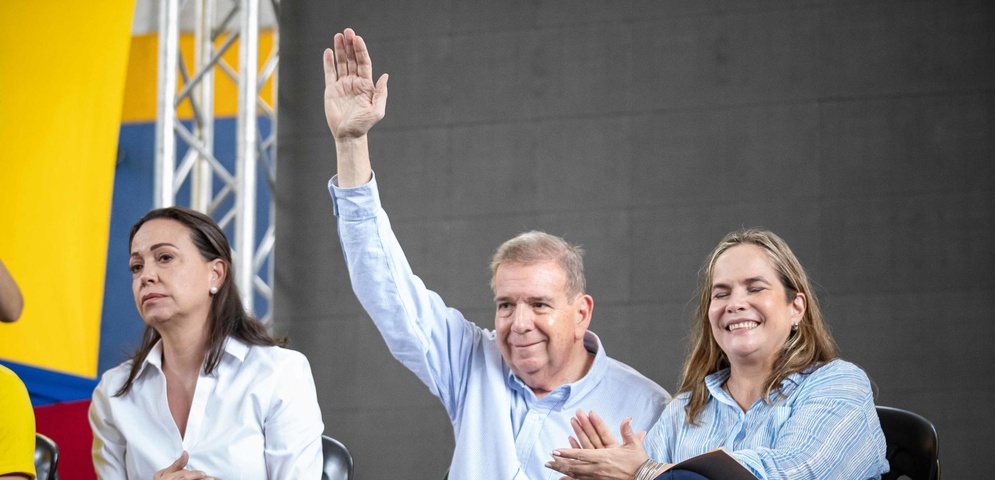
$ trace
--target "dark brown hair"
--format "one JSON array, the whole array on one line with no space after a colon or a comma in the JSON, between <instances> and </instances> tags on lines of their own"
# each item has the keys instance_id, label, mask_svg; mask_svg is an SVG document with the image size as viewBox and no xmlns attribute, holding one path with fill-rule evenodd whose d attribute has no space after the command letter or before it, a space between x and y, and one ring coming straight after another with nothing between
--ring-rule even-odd
<instances>
[{"instance_id":1,"label":"dark brown hair","mask_svg":"<svg viewBox=\"0 0 995 480\"><path fill-rule=\"evenodd\" d=\"M271 336L264 325L245 311L234 278L231 250L227 239L220 227L208 216L193 210L181 207L168 207L151 210L132 226L129 236L129 247L138 230L148 221L156 219L166 219L178 222L187 228L191 239L205 261L220 259L225 263L227 273L217 293L213 296L208 319L208 342L204 367L204 374L211 374L220 362L226 338L232 337L250 345L269 346L285 346L287 342L285 338ZM161 337L155 329L147 325L140 346L130 358L131 363L129 377L114 396L122 396L129 392L148 354Z\"/></svg>"}]
</instances>

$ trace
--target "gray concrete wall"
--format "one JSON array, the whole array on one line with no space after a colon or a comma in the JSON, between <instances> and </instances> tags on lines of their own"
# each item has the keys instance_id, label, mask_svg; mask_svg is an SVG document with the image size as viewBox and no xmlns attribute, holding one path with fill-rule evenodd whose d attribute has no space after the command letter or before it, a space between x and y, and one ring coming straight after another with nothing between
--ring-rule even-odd
<instances>
[{"instance_id":1,"label":"gray concrete wall","mask_svg":"<svg viewBox=\"0 0 995 480\"><path fill-rule=\"evenodd\" d=\"M593 326L610 352L673 391L678 380L693 290L703 257L726 231L742 226L766 226L783 235L809 269L844 357L863 366L877 384L878 403L914 410L933 420L940 435L945 478L980 478L994 470L995 393L992 314L995 152L995 5L986 1L492 1L319 1L283 2L281 37L276 325L312 362L327 431L353 449L358 479L441 478L452 452L452 430L442 409L422 384L391 357L351 292L324 184L334 172L334 147L323 118L321 53L336 31L352 26L369 41L376 74L391 73L387 118L371 134L373 160L386 207L415 270L432 289L483 327L494 325L486 262L495 246L515 233L537 227L586 247L589 290L596 302Z\"/></svg>"}]
</instances>

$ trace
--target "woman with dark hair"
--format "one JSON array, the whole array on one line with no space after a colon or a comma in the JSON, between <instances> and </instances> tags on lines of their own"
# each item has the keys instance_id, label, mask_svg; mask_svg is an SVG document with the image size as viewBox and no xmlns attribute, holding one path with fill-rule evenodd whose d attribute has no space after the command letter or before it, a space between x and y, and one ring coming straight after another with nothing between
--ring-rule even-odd
<instances>
[{"instance_id":1,"label":"woman with dark hair","mask_svg":"<svg viewBox=\"0 0 995 480\"><path fill-rule=\"evenodd\" d=\"M548 467L577 479L676 479L704 477L670 468L681 461L721 447L759 479L876 479L890 469L885 458L885 441L875 409L870 382L862 369L837 357L836 345L823 320L814 291L801 264L783 240L768 230L750 229L729 233L708 256L700 283L697 310L692 321L691 344L679 392L647 434L635 434L627 421L621 427L623 443L618 445L607 426L595 414L579 412L573 425L577 438L568 439L574 448L555 451Z\"/></svg>"},{"instance_id":2,"label":"woman with dark hair","mask_svg":"<svg viewBox=\"0 0 995 480\"><path fill-rule=\"evenodd\" d=\"M151 210L131 228L129 267L133 275L132 288L136 306L146 325L141 344L131 359L105 373L94 392L89 416L94 435L93 459L98 478L156 480L232 478L253 479L320 478L322 458L321 437L323 426L309 363L300 353L284 349L285 339L272 337L258 320L251 318L243 308L233 275L230 246L219 226L207 216L186 208L173 207Z\"/></svg>"}]
</instances>

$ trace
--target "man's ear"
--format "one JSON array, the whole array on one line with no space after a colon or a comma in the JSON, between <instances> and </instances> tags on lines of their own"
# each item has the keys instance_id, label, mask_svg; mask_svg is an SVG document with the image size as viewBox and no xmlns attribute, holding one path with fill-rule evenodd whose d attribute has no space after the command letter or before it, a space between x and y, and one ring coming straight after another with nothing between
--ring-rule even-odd
<instances>
[{"instance_id":1,"label":"man's ear","mask_svg":"<svg viewBox=\"0 0 995 480\"><path fill-rule=\"evenodd\" d=\"M593 312L593 299L590 295L585 294L579 295L574 304L576 315L576 338L579 340L583 340L585 333L589 328Z\"/></svg>"}]
</instances>

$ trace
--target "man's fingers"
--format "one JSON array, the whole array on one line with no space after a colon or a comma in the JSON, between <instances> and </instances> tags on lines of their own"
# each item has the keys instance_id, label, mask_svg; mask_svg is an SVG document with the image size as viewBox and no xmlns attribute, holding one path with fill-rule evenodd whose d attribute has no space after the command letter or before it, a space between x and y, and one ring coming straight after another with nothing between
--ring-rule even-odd
<instances>
[{"instance_id":1,"label":"man's fingers","mask_svg":"<svg viewBox=\"0 0 995 480\"><path fill-rule=\"evenodd\" d=\"M355 33L350 27L343 32L334 35L334 51L324 53L324 63L326 86L349 76L356 76L373 84L373 76L372 61L363 38ZM388 74L382 74L374 85L373 102L380 111L385 111L387 91Z\"/></svg>"},{"instance_id":2,"label":"man's fingers","mask_svg":"<svg viewBox=\"0 0 995 480\"><path fill-rule=\"evenodd\" d=\"M357 35L353 43L357 65L356 73L361 78L372 80L373 76L372 62L364 40L362 37Z\"/></svg>"},{"instance_id":3,"label":"man's fingers","mask_svg":"<svg viewBox=\"0 0 995 480\"><path fill-rule=\"evenodd\" d=\"M337 74L335 68L334 52L330 49L326 48L323 53L323 59L324 71L326 86L331 83L334 83L337 78Z\"/></svg>"},{"instance_id":4,"label":"man's fingers","mask_svg":"<svg viewBox=\"0 0 995 480\"><path fill-rule=\"evenodd\" d=\"M385 115L386 105L388 93L387 89L388 75L387 73L381 75L375 86L373 98L373 102L378 113L381 119Z\"/></svg>"},{"instance_id":5,"label":"man's fingers","mask_svg":"<svg viewBox=\"0 0 995 480\"><path fill-rule=\"evenodd\" d=\"M344 33L344 40L345 54L344 58L339 59L339 63L346 63L346 75L355 75L357 71L357 67L355 47L355 42L357 37L351 28L347 28Z\"/></svg>"},{"instance_id":6,"label":"man's fingers","mask_svg":"<svg viewBox=\"0 0 995 480\"><path fill-rule=\"evenodd\" d=\"M334 46L334 57L333 61L336 74L336 79L339 79L343 77L347 74L345 61L346 55L345 39L343 34L337 33L334 37L333 48Z\"/></svg>"}]
</instances>

